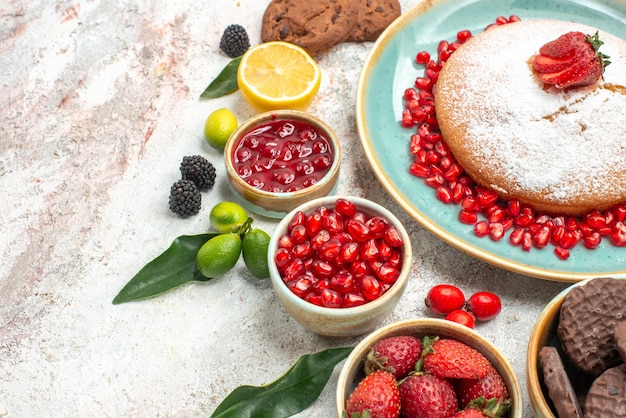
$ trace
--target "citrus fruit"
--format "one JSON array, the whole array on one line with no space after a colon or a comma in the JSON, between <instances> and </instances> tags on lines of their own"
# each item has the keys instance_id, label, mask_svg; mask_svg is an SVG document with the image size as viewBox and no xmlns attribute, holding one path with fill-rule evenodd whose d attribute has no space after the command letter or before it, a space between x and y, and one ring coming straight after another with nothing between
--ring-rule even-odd
<instances>
[{"instance_id":1,"label":"citrus fruit","mask_svg":"<svg viewBox=\"0 0 626 418\"><path fill-rule=\"evenodd\" d=\"M253 276L261 279L269 277L268 258L268 251L270 236L263 230L255 228L244 234L242 245L242 253L245 265Z\"/></svg>"},{"instance_id":2,"label":"citrus fruit","mask_svg":"<svg viewBox=\"0 0 626 418\"><path fill-rule=\"evenodd\" d=\"M210 239L200 247L196 255L196 263L200 272L204 277L211 278L216 278L222 276L233 268L237 262L241 253L242 241L238 234L230 233L218 235Z\"/></svg>"},{"instance_id":3,"label":"citrus fruit","mask_svg":"<svg viewBox=\"0 0 626 418\"><path fill-rule=\"evenodd\" d=\"M217 232L224 233L234 232L248 219L248 215L246 211L243 207L236 203L228 201L224 201L217 204L212 208L209 216L211 225Z\"/></svg>"},{"instance_id":4,"label":"citrus fruit","mask_svg":"<svg viewBox=\"0 0 626 418\"><path fill-rule=\"evenodd\" d=\"M305 110L310 105L319 89L321 80L321 72L315 60L303 49L290 43L279 41L273 41L257 45L249 49L242 57L237 73L238 86L245 100L258 112L281 109Z\"/></svg>"},{"instance_id":5,"label":"citrus fruit","mask_svg":"<svg viewBox=\"0 0 626 418\"><path fill-rule=\"evenodd\" d=\"M228 140L238 126L238 122L236 116L228 108L221 108L210 113L205 122L204 131L205 138L209 145L216 149L223 151Z\"/></svg>"}]
</instances>

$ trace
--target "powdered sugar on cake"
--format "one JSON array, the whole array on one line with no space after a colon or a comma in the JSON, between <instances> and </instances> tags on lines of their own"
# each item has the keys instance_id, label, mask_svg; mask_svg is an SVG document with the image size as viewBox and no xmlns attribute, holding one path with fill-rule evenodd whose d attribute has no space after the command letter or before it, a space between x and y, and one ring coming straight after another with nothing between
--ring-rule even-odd
<instances>
[{"instance_id":1,"label":"powdered sugar on cake","mask_svg":"<svg viewBox=\"0 0 626 418\"><path fill-rule=\"evenodd\" d=\"M464 132L463 141L469 155L458 160L465 166L470 163L480 175L487 166L498 181L488 185L504 197L522 192L534 193L549 204L567 205L569 201L588 201L600 196L606 201L617 202L626 198L626 181L615 181L626 175L626 55L626 43L600 30L600 37L605 43L600 50L609 56L612 64L606 67L603 80L594 85L563 92L552 88L546 90L533 72L530 61L542 45L569 31L579 31L590 34L596 33L596 29L576 23L553 21L523 21L490 29L470 40L451 56L446 65L454 65L457 80L453 83L439 81L436 92L455 104L453 115L448 108L448 122L454 129Z\"/></svg>"}]
</instances>

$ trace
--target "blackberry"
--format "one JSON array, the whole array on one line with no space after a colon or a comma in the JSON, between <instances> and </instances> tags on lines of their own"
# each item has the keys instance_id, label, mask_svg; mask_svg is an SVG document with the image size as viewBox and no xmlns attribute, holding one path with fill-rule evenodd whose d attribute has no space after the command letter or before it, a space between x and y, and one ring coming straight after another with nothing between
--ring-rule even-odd
<instances>
[{"instance_id":1,"label":"blackberry","mask_svg":"<svg viewBox=\"0 0 626 418\"><path fill-rule=\"evenodd\" d=\"M170 210L176 214L185 217L197 214L201 207L201 195L196 185L191 180L181 180L183 179L177 181L172 185L170 190L169 205Z\"/></svg>"},{"instance_id":2,"label":"blackberry","mask_svg":"<svg viewBox=\"0 0 626 418\"><path fill-rule=\"evenodd\" d=\"M233 58L243 55L247 51L250 46L249 38L245 28L237 24L230 24L223 32L220 42L220 49L230 57Z\"/></svg>"},{"instance_id":3,"label":"blackberry","mask_svg":"<svg viewBox=\"0 0 626 418\"><path fill-rule=\"evenodd\" d=\"M196 185L199 190L205 190L210 188L214 185L216 176L216 171L213 165L203 157L199 155L195 155L191 156L184 156L180 166L180 170L183 180L190 180Z\"/></svg>"}]
</instances>

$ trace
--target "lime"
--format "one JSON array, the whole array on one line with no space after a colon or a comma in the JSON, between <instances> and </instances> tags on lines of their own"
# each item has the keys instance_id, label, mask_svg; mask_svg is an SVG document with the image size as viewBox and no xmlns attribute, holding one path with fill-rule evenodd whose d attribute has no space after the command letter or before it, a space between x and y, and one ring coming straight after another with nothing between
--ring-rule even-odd
<instances>
[{"instance_id":1,"label":"lime","mask_svg":"<svg viewBox=\"0 0 626 418\"><path fill-rule=\"evenodd\" d=\"M245 209L236 203L228 201L217 203L211 210L210 215L210 224L217 232L224 233L234 232L248 219L248 215Z\"/></svg>"},{"instance_id":2,"label":"lime","mask_svg":"<svg viewBox=\"0 0 626 418\"><path fill-rule=\"evenodd\" d=\"M236 116L228 108L222 108L212 112L207 118L205 123L204 132L205 138L209 145L221 151L223 151L229 138L238 126L238 122Z\"/></svg>"},{"instance_id":3,"label":"lime","mask_svg":"<svg viewBox=\"0 0 626 418\"><path fill-rule=\"evenodd\" d=\"M230 233L218 235L210 239L200 247L196 255L196 263L202 275L208 278L216 278L222 276L233 268L237 262L241 253L242 241L238 234Z\"/></svg>"},{"instance_id":4,"label":"lime","mask_svg":"<svg viewBox=\"0 0 626 418\"><path fill-rule=\"evenodd\" d=\"M255 228L244 234L242 246L242 254L246 266L253 276L261 279L269 277L268 260L268 249L270 240L270 236L263 230Z\"/></svg>"}]
</instances>

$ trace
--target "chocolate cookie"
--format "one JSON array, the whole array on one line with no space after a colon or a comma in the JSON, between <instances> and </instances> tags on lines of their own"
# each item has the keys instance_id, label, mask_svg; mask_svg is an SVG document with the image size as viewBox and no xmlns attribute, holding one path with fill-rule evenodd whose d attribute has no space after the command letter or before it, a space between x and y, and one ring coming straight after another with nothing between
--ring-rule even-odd
<instances>
[{"instance_id":1,"label":"chocolate cookie","mask_svg":"<svg viewBox=\"0 0 626 418\"><path fill-rule=\"evenodd\" d=\"M569 417L574 418L583 416L582 411L575 392L557 349L550 346L544 346L540 351L538 356L544 379L544 382L548 390L548 394L554 405L559 417Z\"/></svg>"},{"instance_id":2,"label":"chocolate cookie","mask_svg":"<svg viewBox=\"0 0 626 418\"><path fill-rule=\"evenodd\" d=\"M347 41L352 42L375 41L384 30L388 26L401 14L401 7L398 0L358 0L357 15L355 24L348 37Z\"/></svg>"},{"instance_id":3,"label":"chocolate cookie","mask_svg":"<svg viewBox=\"0 0 626 418\"><path fill-rule=\"evenodd\" d=\"M590 388L584 403L584 418L622 417L626 416L626 364L621 365L607 370L596 379Z\"/></svg>"},{"instance_id":4,"label":"chocolate cookie","mask_svg":"<svg viewBox=\"0 0 626 418\"><path fill-rule=\"evenodd\" d=\"M624 362L626 362L626 319L616 324L614 328L614 339L617 351L618 351Z\"/></svg>"},{"instance_id":5,"label":"chocolate cookie","mask_svg":"<svg viewBox=\"0 0 626 418\"><path fill-rule=\"evenodd\" d=\"M568 293L560 309L560 318L557 332L563 349L571 362L583 372L596 376L600 375L603 371L620 363L622 360L614 345L613 332L615 324L626 318L626 281L609 278L597 278L589 281L585 285L573 287Z\"/></svg>"},{"instance_id":6,"label":"chocolate cookie","mask_svg":"<svg viewBox=\"0 0 626 418\"><path fill-rule=\"evenodd\" d=\"M356 20L358 2L351 0L272 0L267 7L263 17L261 38L263 42L274 41L286 41L300 46L312 55L317 55L327 51L337 44L346 40L350 33Z\"/></svg>"}]
</instances>

